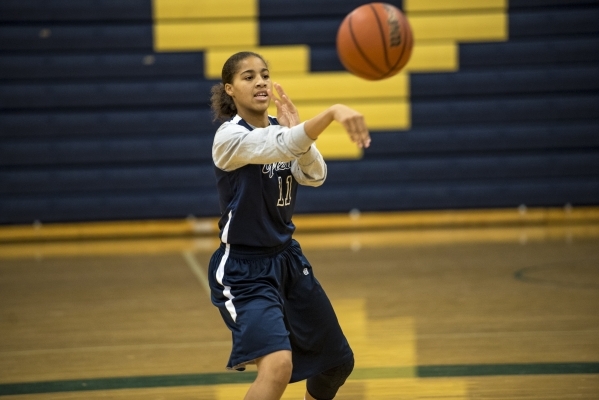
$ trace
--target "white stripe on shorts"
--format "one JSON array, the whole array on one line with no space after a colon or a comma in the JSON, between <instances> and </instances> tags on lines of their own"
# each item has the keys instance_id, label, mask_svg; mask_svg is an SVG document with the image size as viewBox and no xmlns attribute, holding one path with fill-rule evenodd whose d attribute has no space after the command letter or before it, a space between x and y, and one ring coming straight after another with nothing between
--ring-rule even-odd
<instances>
[{"instance_id":1,"label":"white stripe on shorts","mask_svg":"<svg viewBox=\"0 0 599 400\"><path fill-rule=\"evenodd\" d=\"M216 274L216 278L218 283L224 288L223 295L229 299L225 303L225 305L232 318L235 323L237 315L233 302L234 297L231 293L231 287L223 284L224 271L225 265L229 255L230 251L230 244L227 243L229 226L232 216L232 210L229 213L229 218L223 230L221 237L222 242L226 245L224 254L219 264Z\"/></svg>"}]
</instances>

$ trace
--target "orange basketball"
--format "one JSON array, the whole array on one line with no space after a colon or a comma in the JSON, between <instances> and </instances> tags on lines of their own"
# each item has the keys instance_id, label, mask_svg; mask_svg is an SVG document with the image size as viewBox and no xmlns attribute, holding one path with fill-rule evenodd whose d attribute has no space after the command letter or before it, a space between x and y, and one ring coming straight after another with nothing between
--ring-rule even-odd
<instances>
[{"instance_id":1,"label":"orange basketball","mask_svg":"<svg viewBox=\"0 0 599 400\"><path fill-rule=\"evenodd\" d=\"M355 75L368 80L381 80L397 74L407 63L411 55L413 44L413 38L411 29L407 19L401 11L392 5L384 3L370 3L358 7L346 16L339 27L336 40L337 52L341 62L348 71Z\"/></svg>"}]
</instances>

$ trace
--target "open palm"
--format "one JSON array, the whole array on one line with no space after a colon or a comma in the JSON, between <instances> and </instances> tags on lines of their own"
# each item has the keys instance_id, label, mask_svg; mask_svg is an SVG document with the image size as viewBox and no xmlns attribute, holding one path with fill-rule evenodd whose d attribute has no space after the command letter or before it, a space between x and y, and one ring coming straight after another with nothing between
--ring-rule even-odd
<instances>
[{"instance_id":1,"label":"open palm","mask_svg":"<svg viewBox=\"0 0 599 400\"><path fill-rule=\"evenodd\" d=\"M277 110L277 119L280 124L284 126L291 127L297 125L301 122L297 108L295 106L286 94L280 84L274 82L274 86L280 98L275 97L269 89L269 94L274 100Z\"/></svg>"}]
</instances>

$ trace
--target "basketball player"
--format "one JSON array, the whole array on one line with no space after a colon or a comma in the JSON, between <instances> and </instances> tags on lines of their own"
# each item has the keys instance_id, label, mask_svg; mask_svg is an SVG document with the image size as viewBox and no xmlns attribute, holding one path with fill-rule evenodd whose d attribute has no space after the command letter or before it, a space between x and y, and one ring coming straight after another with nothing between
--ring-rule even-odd
<instances>
[{"instance_id":1,"label":"basketball player","mask_svg":"<svg viewBox=\"0 0 599 400\"><path fill-rule=\"evenodd\" d=\"M222 216L219 222L221 245L211 258L209 272L212 302L219 310L232 335L233 345L227 368L242 371L247 364L257 364L257 376L244 399L261 400L280 399L288 383L307 379L306 399L332 400L353 369L353 354L340 327L330 302L314 274L298 243L292 237L295 228L292 219L298 185L320 186L326 178L326 164L313 143L332 121L338 121L344 126L352 140L360 147L369 147L370 138L362 115L343 105L333 105L314 118L301 123L296 109L279 84L274 85L280 99L275 98L267 64L259 54L243 51L230 57L223 66L222 82L212 88L211 105L216 118L225 121L216 132L212 149ZM268 106L273 99L277 108L277 119L268 116Z\"/></svg>"}]
</instances>

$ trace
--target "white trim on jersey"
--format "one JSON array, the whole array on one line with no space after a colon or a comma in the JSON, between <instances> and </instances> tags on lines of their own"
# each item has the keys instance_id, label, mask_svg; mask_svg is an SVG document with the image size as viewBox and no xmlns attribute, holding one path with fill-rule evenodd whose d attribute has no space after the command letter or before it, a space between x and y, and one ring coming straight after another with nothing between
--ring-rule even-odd
<instances>
[{"instance_id":1,"label":"white trim on jersey","mask_svg":"<svg viewBox=\"0 0 599 400\"><path fill-rule=\"evenodd\" d=\"M223 230L221 237L221 241L226 245L224 254L221 260L216 273L216 278L219 284L224 287L223 295L229 299L229 300L224 303L231 316L234 322L236 322L237 313L233 303L234 296L231 293L231 287L223 284L224 270L226 262L228 259L230 251L230 244L227 243L228 237L228 233L230 222L232 218L232 211L230 211L228 216L228 220Z\"/></svg>"}]
</instances>

